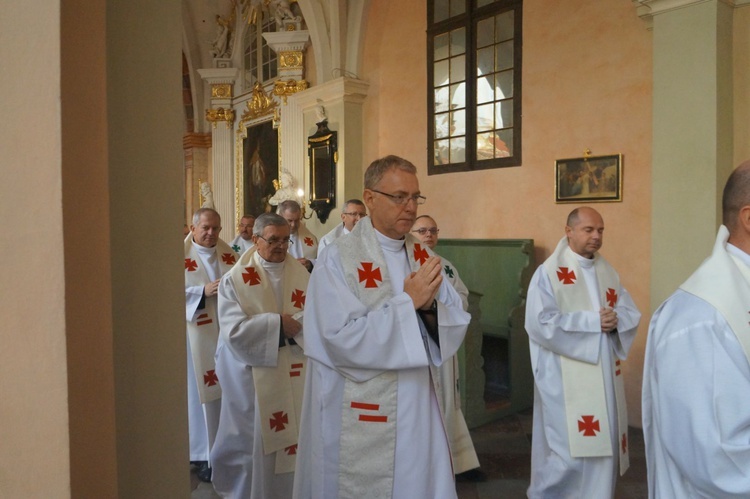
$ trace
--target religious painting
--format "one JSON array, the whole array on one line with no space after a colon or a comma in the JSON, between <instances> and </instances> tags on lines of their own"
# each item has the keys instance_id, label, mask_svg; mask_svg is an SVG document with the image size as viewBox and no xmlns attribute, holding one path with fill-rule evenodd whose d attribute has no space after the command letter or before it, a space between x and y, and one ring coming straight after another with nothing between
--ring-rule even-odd
<instances>
[{"instance_id":1,"label":"religious painting","mask_svg":"<svg viewBox=\"0 0 750 499\"><path fill-rule=\"evenodd\" d=\"M622 155L616 154L603 156L588 156L581 158L563 159L555 161L555 203L610 202L622 201Z\"/></svg>"},{"instance_id":2,"label":"religious painting","mask_svg":"<svg viewBox=\"0 0 750 499\"><path fill-rule=\"evenodd\" d=\"M275 209L268 202L275 192L274 182L278 180L279 175L278 160L278 129L273 127L273 121L269 120L246 128L247 136L241 137L242 143L242 178L238 185L242 186L242 196L241 214L251 214L257 216L263 213L271 212Z\"/></svg>"}]
</instances>

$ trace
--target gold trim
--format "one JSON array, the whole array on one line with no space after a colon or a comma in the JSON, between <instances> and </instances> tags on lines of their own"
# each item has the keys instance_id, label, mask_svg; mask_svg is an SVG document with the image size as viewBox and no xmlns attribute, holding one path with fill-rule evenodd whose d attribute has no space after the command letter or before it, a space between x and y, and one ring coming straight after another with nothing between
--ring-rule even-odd
<instances>
[{"instance_id":1,"label":"gold trim","mask_svg":"<svg viewBox=\"0 0 750 499\"><path fill-rule=\"evenodd\" d=\"M330 139L333 135L332 133L325 136L315 138L309 137L308 138L308 142L315 143L325 142L326 141Z\"/></svg>"},{"instance_id":2,"label":"gold trim","mask_svg":"<svg viewBox=\"0 0 750 499\"><path fill-rule=\"evenodd\" d=\"M211 98L220 98L225 99L232 98L232 85L227 83L220 84L215 84L211 85Z\"/></svg>"},{"instance_id":3,"label":"gold trim","mask_svg":"<svg viewBox=\"0 0 750 499\"><path fill-rule=\"evenodd\" d=\"M214 128L216 128L217 124L222 121L226 122L227 127L231 127L235 117L233 109L225 108L220 107L216 109L206 109L206 120L211 123L212 123Z\"/></svg>"},{"instance_id":4,"label":"gold trim","mask_svg":"<svg viewBox=\"0 0 750 499\"><path fill-rule=\"evenodd\" d=\"M278 80L274 83L274 88L273 90L274 94L283 97L285 103L288 96L304 90L308 88L308 82L304 79L298 81L291 79L286 81Z\"/></svg>"},{"instance_id":5,"label":"gold trim","mask_svg":"<svg viewBox=\"0 0 750 499\"><path fill-rule=\"evenodd\" d=\"M304 56L302 51L280 51L278 56L279 66L281 68L301 68L303 65Z\"/></svg>"},{"instance_id":6,"label":"gold trim","mask_svg":"<svg viewBox=\"0 0 750 499\"><path fill-rule=\"evenodd\" d=\"M255 119L266 115L273 114L275 109L278 105L278 103L266 93L260 83L256 82L253 88L252 97L247 102L247 111L242 115L241 120L242 122Z\"/></svg>"}]
</instances>

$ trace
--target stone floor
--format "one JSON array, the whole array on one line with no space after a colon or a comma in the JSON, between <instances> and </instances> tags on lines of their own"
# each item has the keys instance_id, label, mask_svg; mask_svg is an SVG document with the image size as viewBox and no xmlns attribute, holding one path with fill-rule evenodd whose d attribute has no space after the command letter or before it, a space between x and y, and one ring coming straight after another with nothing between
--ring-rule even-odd
<instances>
[{"instance_id":1,"label":"stone floor","mask_svg":"<svg viewBox=\"0 0 750 499\"><path fill-rule=\"evenodd\" d=\"M525 498L530 476L530 462L532 418L532 411L528 410L502 419L472 430L472 435L482 468L489 480L481 483L457 483L458 499L493 499L501 497L505 499ZM615 499L647 499L646 469L645 454L642 431L631 427L629 431L631 450L629 471L617 483ZM194 473L190 475L193 488L192 499L214 499L219 497L213 490L210 484L200 483Z\"/></svg>"}]
</instances>

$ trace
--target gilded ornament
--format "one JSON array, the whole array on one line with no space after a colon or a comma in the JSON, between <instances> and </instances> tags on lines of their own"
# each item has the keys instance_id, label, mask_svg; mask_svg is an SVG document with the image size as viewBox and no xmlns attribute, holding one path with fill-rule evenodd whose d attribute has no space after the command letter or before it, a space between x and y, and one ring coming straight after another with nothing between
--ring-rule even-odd
<instances>
[{"instance_id":1,"label":"gilded ornament","mask_svg":"<svg viewBox=\"0 0 750 499\"><path fill-rule=\"evenodd\" d=\"M286 97L288 96L304 90L308 88L308 83L306 80L302 80L296 81L291 79L286 81L277 80L274 85L274 94L282 97L286 103Z\"/></svg>"},{"instance_id":2,"label":"gilded ornament","mask_svg":"<svg viewBox=\"0 0 750 499\"><path fill-rule=\"evenodd\" d=\"M214 128L217 126L217 123L223 121L227 123L227 127L230 127L232 122L234 121L234 113L232 109L220 107L216 109L206 109L206 120L211 123L212 123Z\"/></svg>"},{"instance_id":3,"label":"gilded ornament","mask_svg":"<svg viewBox=\"0 0 750 499\"><path fill-rule=\"evenodd\" d=\"M279 54L279 64L281 68L301 68L303 61L303 53L300 51L281 51Z\"/></svg>"},{"instance_id":4,"label":"gilded ornament","mask_svg":"<svg viewBox=\"0 0 750 499\"><path fill-rule=\"evenodd\" d=\"M253 88L252 97L247 102L247 106L248 110L242 115L242 121L253 119L273 113L278 104L273 98L266 94L259 82L256 82Z\"/></svg>"},{"instance_id":5,"label":"gilded ornament","mask_svg":"<svg viewBox=\"0 0 750 499\"><path fill-rule=\"evenodd\" d=\"M232 84L215 84L211 86L211 98L232 98Z\"/></svg>"}]
</instances>

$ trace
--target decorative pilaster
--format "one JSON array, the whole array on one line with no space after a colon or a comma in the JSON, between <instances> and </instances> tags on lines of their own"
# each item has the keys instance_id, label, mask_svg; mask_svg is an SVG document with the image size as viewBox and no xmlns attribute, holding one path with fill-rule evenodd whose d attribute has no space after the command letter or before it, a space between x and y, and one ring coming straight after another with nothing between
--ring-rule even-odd
<instances>
[{"instance_id":1,"label":"decorative pilaster","mask_svg":"<svg viewBox=\"0 0 750 499\"><path fill-rule=\"evenodd\" d=\"M235 218L234 209L234 186L233 151L234 147L233 126L235 117L232 108L232 90L234 83L239 76L239 70L235 68L219 68L217 69L203 69L197 70L203 79L211 86L211 95L210 106L206 111L206 119L211 125L212 149L212 171L211 186L213 191L215 207L221 216L223 225L227 229L221 232L221 238L228 242L235 236L232 223Z\"/></svg>"},{"instance_id":2,"label":"decorative pilaster","mask_svg":"<svg viewBox=\"0 0 750 499\"><path fill-rule=\"evenodd\" d=\"M263 35L271 49L278 54L278 78L274 86L274 94L282 97L286 104L287 97L308 88L308 83L304 78L304 53L309 40L309 31L289 31L265 33Z\"/></svg>"}]
</instances>

